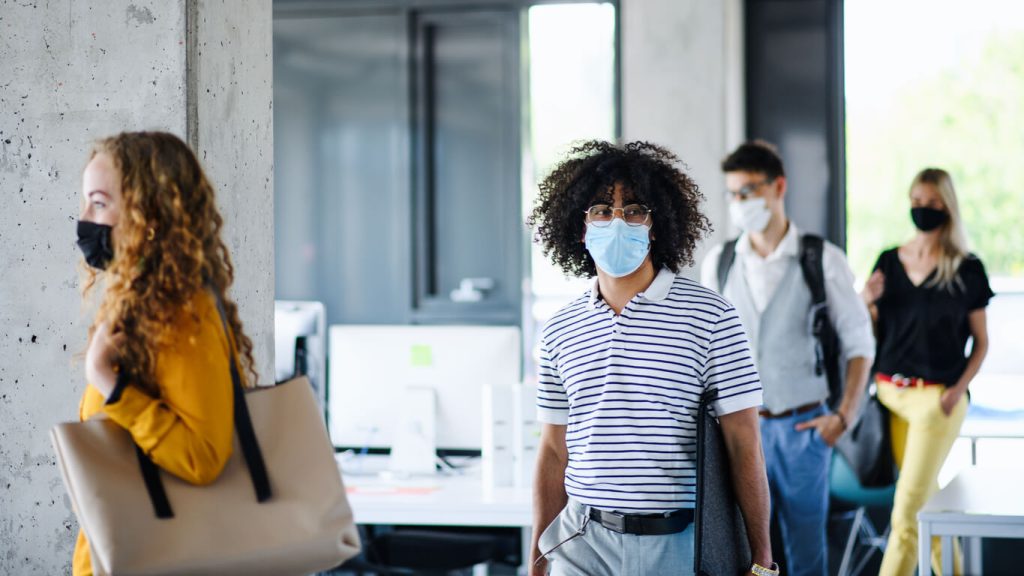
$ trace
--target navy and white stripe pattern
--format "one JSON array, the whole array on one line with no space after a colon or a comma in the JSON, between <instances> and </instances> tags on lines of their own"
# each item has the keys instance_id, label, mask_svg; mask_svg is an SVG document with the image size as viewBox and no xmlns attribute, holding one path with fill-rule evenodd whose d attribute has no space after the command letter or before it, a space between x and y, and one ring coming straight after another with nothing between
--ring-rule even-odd
<instances>
[{"instance_id":1,"label":"navy and white stripe pattern","mask_svg":"<svg viewBox=\"0 0 1024 576\"><path fill-rule=\"evenodd\" d=\"M743 327L732 305L716 293L663 268L647 290L629 302L618 317L598 295L597 282L587 294L567 305L548 321L543 330L538 389L538 419L546 423L567 425L566 436L569 458L564 485L569 496L595 508L632 513L661 512L695 506L696 414L701 393L710 387L720 390L714 413L722 415L762 404L761 386Z\"/></svg>"}]
</instances>

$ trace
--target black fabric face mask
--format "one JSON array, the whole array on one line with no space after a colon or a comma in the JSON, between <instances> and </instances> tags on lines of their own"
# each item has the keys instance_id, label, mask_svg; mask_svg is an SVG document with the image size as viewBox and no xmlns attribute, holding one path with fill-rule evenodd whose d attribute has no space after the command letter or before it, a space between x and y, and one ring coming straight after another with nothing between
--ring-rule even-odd
<instances>
[{"instance_id":1,"label":"black fabric face mask","mask_svg":"<svg viewBox=\"0 0 1024 576\"><path fill-rule=\"evenodd\" d=\"M84 255L86 262L92 267L104 271L114 256L111 236L112 226L105 225L79 220L77 224L77 243Z\"/></svg>"},{"instance_id":2,"label":"black fabric face mask","mask_svg":"<svg viewBox=\"0 0 1024 576\"><path fill-rule=\"evenodd\" d=\"M949 216L945 211L937 209L925 207L911 208L911 217L916 227L920 230L926 232L932 231L946 223Z\"/></svg>"}]
</instances>

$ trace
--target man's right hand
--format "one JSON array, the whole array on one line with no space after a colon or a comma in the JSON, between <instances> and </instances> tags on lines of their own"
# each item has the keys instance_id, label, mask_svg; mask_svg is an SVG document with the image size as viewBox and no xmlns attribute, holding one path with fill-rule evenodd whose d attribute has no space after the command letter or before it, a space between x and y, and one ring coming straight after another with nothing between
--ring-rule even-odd
<instances>
[{"instance_id":1,"label":"man's right hand","mask_svg":"<svg viewBox=\"0 0 1024 576\"><path fill-rule=\"evenodd\" d=\"M528 571L529 576L547 576L548 572L548 561L546 558L542 558L538 556L531 555L530 562L529 573Z\"/></svg>"}]
</instances>

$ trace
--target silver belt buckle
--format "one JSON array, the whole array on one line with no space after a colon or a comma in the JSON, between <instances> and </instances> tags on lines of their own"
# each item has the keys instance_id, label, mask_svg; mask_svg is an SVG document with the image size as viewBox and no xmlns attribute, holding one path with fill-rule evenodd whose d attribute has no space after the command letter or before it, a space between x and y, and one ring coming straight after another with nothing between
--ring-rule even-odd
<instances>
[{"instance_id":1,"label":"silver belt buckle","mask_svg":"<svg viewBox=\"0 0 1024 576\"><path fill-rule=\"evenodd\" d=\"M913 381L901 374L898 373L891 376L892 383L898 388L902 389L910 387Z\"/></svg>"},{"instance_id":2,"label":"silver belt buckle","mask_svg":"<svg viewBox=\"0 0 1024 576\"><path fill-rule=\"evenodd\" d=\"M620 533L625 533L625 516L622 514L614 512L602 511L600 513L600 521L601 525L610 530Z\"/></svg>"}]
</instances>

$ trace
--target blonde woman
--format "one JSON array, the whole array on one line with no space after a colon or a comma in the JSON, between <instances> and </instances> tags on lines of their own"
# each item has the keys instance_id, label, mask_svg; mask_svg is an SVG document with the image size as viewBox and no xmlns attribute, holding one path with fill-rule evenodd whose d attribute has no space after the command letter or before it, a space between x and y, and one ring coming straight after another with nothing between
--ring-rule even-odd
<instances>
[{"instance_id":1,"label":"blonde woman","mask_svg":"<svg viewBox=\"0 0 1024 576\"><path fill-rule=\"evenodd\" d=\"M943 169L927 168L916 175L910 188L911 217L918 231L908 243L882 252L862 293L876 327L877 345L876 366L879 399L890 411L894 455L900 472L896 487L889 540L879 574L886 575L913 575L916 565L918 539L916 514L938 489L937 476L967 414L967 387L979 370L988 348L985 308L993 295L981 260L969 253L952 179ZM933 544L932 567L939 573L939 546ZM962 573L961 560L955 550L956 574ZM969 355L964 352L969 338L972 342Z\"/></svg>"}]
</instances>

